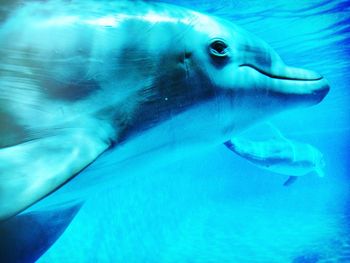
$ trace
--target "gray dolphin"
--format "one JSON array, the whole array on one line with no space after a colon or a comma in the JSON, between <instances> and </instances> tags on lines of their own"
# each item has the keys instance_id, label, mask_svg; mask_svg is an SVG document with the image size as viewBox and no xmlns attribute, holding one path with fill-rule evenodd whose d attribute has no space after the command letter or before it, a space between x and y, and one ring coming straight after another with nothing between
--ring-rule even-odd
<instances>
[{"instance_id":1,"label":"gray dolphin","mask_svg":"<svg viewBox=\"0 0 350 263\"><path fill-rule=\"evenodd\" d=\"M286 66L278 55L264 42L230 22L219 18L167 4L136 1L5 1L0 8L0 219L5 219L18 213L55 190L90 164L106 150L121 146L155 128L163 132L137 145L132 156L156 149L165 153L182 149L190 149L195 152L202 147L208 148L222 142L260 120L279 112L292 108L317 104L326 96L330 87L324 77L315 72Z\"/></svg>"}]
</instances>

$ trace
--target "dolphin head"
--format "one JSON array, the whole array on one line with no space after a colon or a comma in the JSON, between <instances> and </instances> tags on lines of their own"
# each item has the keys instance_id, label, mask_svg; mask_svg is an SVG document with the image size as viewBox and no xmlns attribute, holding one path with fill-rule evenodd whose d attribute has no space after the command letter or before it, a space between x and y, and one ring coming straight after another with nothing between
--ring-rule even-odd
<instances>
[{"instance_id":1,"label":"dolphin head","mask_svg":"<svg viewBox=\"0 0 350 263\"><path fill-rule=\"evenodd\" d=\"M322 101L329 91L329 85L324 77L313 71L287 66L280 57L268 44L232 23L222 19L198 14L194 28L196 32L187 44L186 49L191 59L190 75L197 79L205 77L201 87L213 88L216 98L215 104L220 108L221 120L224 122L222 132L227 133L237 132L257 121L276 113L289 109L301 106L314 105Z\"/></svg>"}]
</instances>

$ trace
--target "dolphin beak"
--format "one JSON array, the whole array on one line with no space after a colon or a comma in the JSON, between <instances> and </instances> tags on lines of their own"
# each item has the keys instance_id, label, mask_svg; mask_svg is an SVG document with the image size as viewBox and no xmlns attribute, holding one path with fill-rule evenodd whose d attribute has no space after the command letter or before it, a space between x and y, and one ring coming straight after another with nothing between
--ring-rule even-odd
<instances>
[{"instance_id":1,"label":"dolphin beak","mask_svg":"<svg viewBox=\"0 0 350 263\"><path fill-rule=\"evenodd\" d=\"M240 65L241 70L250 71L249 75L254 75L265 88L269 94L281 98L286 101L291 100L301 102L301 101L311 105L316 104L322 101L328 93L330 89L328 82L324 77L314 71L286 66L280 59L271 63L269 67L261 67L247 63Z\"/></svg>"},{"instance_id":2,"label":"dolphin beak","mask_svg":"<svg viewBox=\"0 0 350 263\"><path fill-rule=\"evenodd\" d=\"M316 72L304 69L291 67L287 66L276 52L271 47L261 40L249 35L251 37L246 39L255 39L248 42L244 40L239 46L240 46L242 56L238 58L239 71L244 75L247 74L255 78L255 86L260 87L271 95L278 96L278 99L283 99L284 101L299 102L304 102L311 105L316 104L322 101L328 93L330 89L329 85L326 79Z\"/></svg>"}]
</instances>

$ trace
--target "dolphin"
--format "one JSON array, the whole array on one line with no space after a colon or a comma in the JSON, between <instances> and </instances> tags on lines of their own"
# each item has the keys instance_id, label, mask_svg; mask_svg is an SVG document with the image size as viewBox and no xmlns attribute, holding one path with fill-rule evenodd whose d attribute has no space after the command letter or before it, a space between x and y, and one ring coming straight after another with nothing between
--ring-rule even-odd
<instances>
[{"instance_id":1,"label":"dolphin","mask_svg":"<svg viewBox=\"0 0 350 263\"><path fill-rule=\"evenodd\" d=\"M330 89L326 79L316 72L287 66L272 48L263 41L227 20L168 4L137 1L22 1L4 1L0 9L0 220L5 220L17 214L54 191L78 174L105 152L121 148L133 141L140 142L121 159L155 151L165 154L172 152L182 155L187 152L192 154L224 142L257 122L280 112L297 107L311 106L321 102ZM155 136L141 137L155 129L159 131Z\"/></svg>"},{"instance_id":2,"label":"dolphin","mask_svg":"<svg viewBox=\"0 0 350 263\"><path fill-rule=\"evenodd\" d=\"M274 127L278 134L277 138L261 141L255 141L240 137L234 138L224 143L229 149L241 157L249 161L259 167L275 173L289 176L289 178L285 181L284 186L288 186L296 181L298 177L315 172L318 176L323 177L324 173L323 169L325 165L323 154L315 147L309 144L290 140L286 138Z\"/></svg>"}]
</instances>

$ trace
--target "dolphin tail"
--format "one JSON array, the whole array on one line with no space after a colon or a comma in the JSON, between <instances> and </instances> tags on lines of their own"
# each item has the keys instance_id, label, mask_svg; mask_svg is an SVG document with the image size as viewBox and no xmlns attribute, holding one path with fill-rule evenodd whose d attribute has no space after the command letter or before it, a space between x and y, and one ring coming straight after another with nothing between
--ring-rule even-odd
<instances>
[{"instance_id":1,"label":"dolphin tail","mask_svg":"<svg viewBox=\"0 0 350 263\"><path fill-rule=\"evenodd\" d=\"M18 215L0 223L0 254L1 262L21 263L24 262L34 262L41 257L62 234L71 222L81 208L82 203L76 203L72 205L67 205L61 208L44 211L40 211L30 212Z\"/></svg>"}]
</instances>

